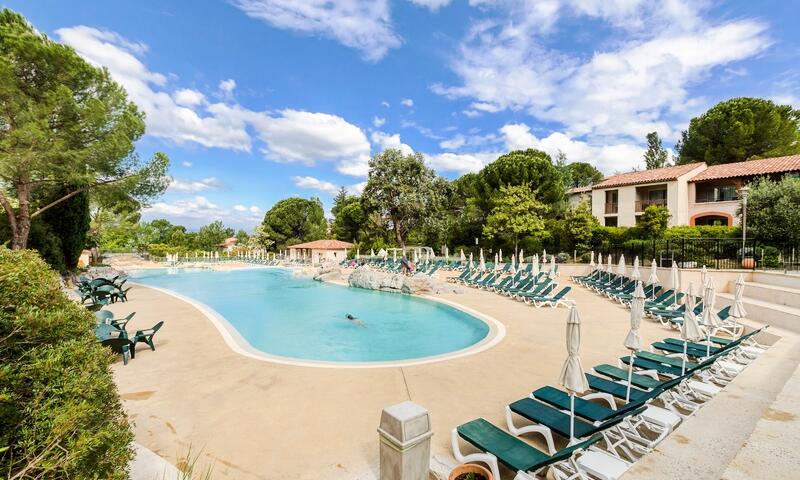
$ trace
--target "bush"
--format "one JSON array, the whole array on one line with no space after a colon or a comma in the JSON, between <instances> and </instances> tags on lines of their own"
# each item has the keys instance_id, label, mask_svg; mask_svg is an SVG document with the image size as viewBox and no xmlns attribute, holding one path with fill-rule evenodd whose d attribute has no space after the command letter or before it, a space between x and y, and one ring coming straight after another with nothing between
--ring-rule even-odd
<instances>
[{"instance_id":1,"label":"bush","mask_svg":"<svg viewBox=\"0 0 800 480\"><path fill-rule=\"evenodd\" d=\"M775 268L781 266L780 251L776 247L770 246L766 246L761 249L761 266L771 268Z\"/></svg>"},{"instance_id":2,"label":"bush","mask_svg":"<svg viewBox=\"0 0 800 480\"><path fill-rule=\"evenodd\" d=\"M130 445L133 437L120 403L109 367L115 357L96 341L92 330L95 322L92 314L68 298L61 290L57 276L34 251L13 251L0 246L0 336L3 340L0 352L0 471L11 478L25 470L24 478L125 479L127 466L132 456Z\"/></svg>"},{"instance_id":3,"label":"bush","mask_svg":"<svg viewBox=\"0 0 800 480\"><path fill-rule=\"evenodd\" d=\"M571 260L571 255L562 251L555 256L556 263L567 263Z\"/></svg>"}]
</instances>

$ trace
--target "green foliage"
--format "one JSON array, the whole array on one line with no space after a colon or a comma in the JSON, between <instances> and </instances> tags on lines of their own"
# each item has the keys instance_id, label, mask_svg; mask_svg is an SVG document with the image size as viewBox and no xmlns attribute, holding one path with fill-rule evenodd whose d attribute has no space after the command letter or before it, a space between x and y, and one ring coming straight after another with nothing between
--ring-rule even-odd
<instances>
[{"instance_id":1,"label":"green foliage","mask_svg":"<svg viewBox=\"0 0 800 480\"><path fill-rule=\"evenodd\" d=\"M225 227L221 221L215 221L200 228L194 240L193 245L196 248L202 250L216 250L223 243L225 239L232 237L235 231L231 228Z\"/></svg>"},{"instance_id":2,"label":"green foliage","mask_svg":"<svg viewBox=\"0 0 800 480\"><path fill-rule=\"evenodd\" d=\"M747 210L747 222L748 234L766 242L773 242L777 244L788 243L794 245L800 244L800 177L786 176L778 182L765 178L761 178L750 184L750 192Z\"/></svg>"},{"instance_id":3,"label":"green foliage","mask_svg":"<svg viewBox=\"0 0 800 480\"><path fill-rule=\"evenodd\" d=\"M642 214L639 222L636 228L640 230L645 238L657 239L662 237L667 229L671 215L666 207L653 205L649 205Z\"/></svg>"},{"instance_id":4,"label":"green foliage","mask_svg":"<svg viewBox=\"0 0 800 480\"><path fill-rule=\"evenodd\" d=\"M95 322L92 314L65 296L54 272L32 251L15 252L0 246L0 337L0 420L0 472L10 478L58 478L122 480L127 478L127 465L132 457L130 446L133 437L119 399L109 367L114 356L96 341L92 330Z\"/></svg>"},{"instance_id":5,"label":"green foliage","mask_svg":"<svg viewBox=\"0 0 800 480\"><path fill-rule=\"evenodd\" d=\"M515 252L517 249L520 235L539 236L544 230L545 225L541 218L540 214L546 212L546 206L537 200L529 187L525 185L517 185L513 186L501 186L494 200L494 205L483 229L484 235L489 238L504 237L513 242Z\"/></svg>"},{"instance_id":6,"label":"green foliage","mask_svg":"<svg viewBox=\"0 0 800 480\"><path fill-rule=\"evenodd\" d=\"M37 218L31 224L31 228L29 236L29 248L38 251L43 260L55 270L59 272L63 272L67 271L63 251L62 241L49 225L42 220Z\"/></svg>"},{"instance_id":7,"label":"green foliage","mask_svg":"<svg viewBox=\"0 0 800 480\"><path fill-rule=\"evenodd\" d=\"M566 165L566 169L568 173L570 181L568 185L569 188L576 187L585 187L601 181L605 177L599 170L589 163L583 162L574 162Z\"/></svg>"},{"instance_id":8,"label":"green foliage","mask_svg":"<svg viewBox=\"0 0 800 480\"><path fill-rule=\"evenodd\" d=\"M237 240L237 245L247 245L249 242L249 235L245 230L241 229L239 230L238 230L235 236Z\"/></svg>"},{"instance_id":9,"label":"green foliage","mask_svg":"<svg viewBox=\"0 0 800 480\"><path fill-rule=\"evenodd\" d=\"M644 155L645 165L646 163L646 169L653 169L662 168L668 166L668 152L663 146L657 132L649 132L646 137L648 147Z\"/></svg>"},{"instance_id":10,"label":"green foliage","mask_svg":"<svg viewBox=\"0 0 800 480\"><path fill-rule=\"evenodd\" d=\"M565 217L565 231L573 249L583 252L590 249L594 231L599 227L599 223L592 213L591 208L588 202L584 200L580 202L577 206L568 210Z\"/></svg>"},{"instance_id":11,"label":"green foliage","mask_svg":"<svg viewBox=\"0 0 800 480\"><path fill-rule=\"evenodd\" d=\"M667 239L692 238L741 238L741 228L732 226L674 226L667 229L663 237Z\"/></svg>"},{"instance_id":12,"label":"green foliage","mask_svg":"<svg viewBox=\"0 0 800 480\"><path fill-rule=\"evenodd\" d=\"M0 12L0 102L3 106L0 119L0 200L5 204L14 248L25 248L31 220L75 192L94 189L115 190L143 201L162 193L170 183L165 174L169 159L158 152L150 162L141 162L134 151L134 144L144 133L143 116L127 98L125 91L112 80L108 71L89 64L71 48L57 43L38 31L17 13L5 9ZM45 187L68 187L72 191L53 202L35 205L29 202ZM16 206L12 208L10 198L16 197Z\"/></svg>"},{"instance_id":13,"label":"green foliage","mask_svg":"<svg viewBox=\"0 0 800 480\"><path fill-rule=\"evenodd\" d=\"M325 238L327 226L321 201L317 198L307 199L293 197L278 201L266 214L263 221L264 231L275 243L277 249L284 249L290 245Z\"/></svg>"},{"instance_id":14,"label":"green foliage","mask_svg":"<svg viewBox=\"0 0 800 480\"><path fill-rule=\"evenodd\" d=\"M66 270L73 270L77 267L77 263L82 251L86 246L88 232L90 227L89 196L87 192L83 191L46 211L41 217L42 221L48 225L53 233L60 239L63 263ZM63 186L58 188L55 194L50 196L50 201L60 198L76 187ZM55 269L57 265L51 264Z\"/></svg>"},{"instance_id":15,"label":"green foliage","mask_svg":"<svg viewBox=\"0 0 800 480\"><path fill-rule=\"evenodd\" d=\"M565 201L565 190L562 181L562 176L555 166L547 153L533 149L513 151L500 157L482 169L477 176L476 188L477 192L476 205L488 214L491 209L493 200L501 186L508 186L525 185L533 191L537 199L550 207L552 214L558 214L563 210Z\"/></svg>"},{"instance_id":16,"label":"green foliage","mask_svg":"<svg viewBox=\"0 0 800 480\"><path fill-rule=\"evenodd\" d=\"M259 248L269 250L274 246L275 242L269 235L264 228L263 224L260 224L255 227L253 231L250 235L248 241L247 246L251 248Z\"/></svg>"},{"instance_id":17,"label":"green foliage","mask_svg":"<svg viewBox=\"0 0 800 480\"><path fill-rule=\"evenodd\" d=\"M800 111L794 109L789 105L777 105L770 100L742 97L732 99L719 103L702 115L691 120L688 130L682 133L682 138L677 147L681 164L703 161L711 165L787 155L800 153Z\"/></svg>"},{"instance_id":18,"label":"green foliage","mask_svg":"<svg viewBox=\"0 0 800 480\"><path fill-rule=\"evenodd\" d=\"M426 166L422 154L403 155L401 151L396 149L388 149L372 158L369 163L370 168L366 186L362 195L362 205L367 212L374 212L390 220L397 244L404 248L407 234L429 219L431 210L436 209L441 197L434 171Z\"/></svg>"}]
</instances>

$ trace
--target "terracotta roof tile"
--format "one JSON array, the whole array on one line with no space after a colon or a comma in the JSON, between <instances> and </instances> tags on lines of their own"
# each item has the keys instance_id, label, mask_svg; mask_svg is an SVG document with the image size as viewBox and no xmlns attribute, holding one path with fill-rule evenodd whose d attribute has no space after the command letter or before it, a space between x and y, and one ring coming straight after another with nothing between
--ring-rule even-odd
<instances>
[{"instance_id":1,"label":"terracotta roof tile","mask_svg":"<svg viewBox=\"0 0 800 480\"><path fill-rule=\"evenodd\" d=\"M591 191L593 187L591 186L587 186L583 187L575 187L571 188L566 192L569 194L574 194L590 192Z\"/></svg>"},{"instance_id":2,"label":"terracotta roof tile","mask_svg":"<svg viewBox=\"0 0 800 480\"><path fill-rule=\"evenodd\" d=\"M777 173L800 171L800 155L794 155L790 156L778 157L717 165L709 167L692 178L690 181L694 182L727 178L744 177Z\"/></svg>"},{"instance_id":3,"label":"terracotta roof tile","mask_svg":"<svg viewBox=\"0 0 800 480\"><path fill-rule=\"evenodd\" d=\"M290 249L295 248L326 250L339 250L351 248L354 244L337 240L332 240L318 240L289 246Z\"/></svg>"},{"instance_id":4,"label":"terracotta roof tile","mask_svg":"<svg viewBox=\"0 0 800 480\"><path fill-rule=\"evenodd\" d=\"M700 162L657 169L638 171L608 177L594 185L592 189L601 189L631 185L654 183L675 180L680 177L703 165Z\"/></svg>"}]
</instances>

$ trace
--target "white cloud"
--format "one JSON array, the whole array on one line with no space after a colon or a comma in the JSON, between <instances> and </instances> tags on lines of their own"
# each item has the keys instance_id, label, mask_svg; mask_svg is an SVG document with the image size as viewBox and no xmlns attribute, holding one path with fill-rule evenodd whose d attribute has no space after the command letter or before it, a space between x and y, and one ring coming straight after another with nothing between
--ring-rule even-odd
<instances>
[{"instance_id":1,"label":"white cloud","mask_svg":"<svg viewBox=\"0 0 800 480\"><path fill-rule=\"evenodd\" d=\"M425 156L426 162L429 166L438 172L453 172L458 174L471 173L477 172L506 152L488 152L466 153L456 153L446 152L448 153L428 154Z\"/></svg>"},{"instance_id":2,"label":"white cloud","mask_svg":"<svg viewBox=\"0 0 800 480\"><path fill-rule=\"evenodd\" d=\"M467 109L462 111L463 115L469 118L475 118L481 115L481 112L480 112L476 110Z\"/></svg>"},{"instance_id":3,"label":"white cloud","mask_svg":"<svg viewBox=\"0 0 800 480\"><path fill-rule=\"evenodd\" d=\"M763 52L771 43L764 24L744 18L710 25L699 15L706 2L623 0L610 2L597 0L504 1L472 0L473 4L499 14L498 18L476 22L463 40L452 68L461 79L461 84L456 86L433 85L433 91L451 98L472 99L471 111L495 112L504 110L525 111L538 119L563 124L569 136L630 136L640 141L648 131L658 131L664 138L675 139L678 132L676 124L685 121L684 106L698 101L689 93L689 87L705 79L714 68L731 64ZM584 15L603 20L622 32L617 39L588 58L550 48L551 42L546 42L547 31L565 14Z\"/></svg>"},{"instance_id":4,"label":"white cloud","mask_svg":"<svg viewBox=\"0 0 800 480\"><path fill-rule=\"evenodd\" d=\"M404 155L408 155L414 153L413 149L408 145L402 142L399 134L390 134L378 131L371 133L371 139L373 143L378 146L380 150L393 149L399 149Z\"/></svg>"},{"instance_id":5,"label":"white cloud","mask_svg":"<svg viewBox=\"0 0 800 480\"><path fill-rule=\"evenodd\" d=\"M505 124L500 130L508 150L516 150L534 148L544 151L553 157L560 151L566 155L569 162L583 162L590 163L603 172L608 173L615 171L625 171L641 166L645 148L633 143L614 143L592 144L582 141L573 139L561 132L554 132L546 137L540 139L530 132L530 128L524 124Z\"/></svg>"},{"instance_id":6,"label":"white cloud","mask_svg":"<svg viewBox=\"0 0 800 480\"><path fill-rule=\"evenodd\" d=\"M345 46L359 50L367 61L376 61L382 58L390 49L399 47L403 40L393 31L388 0L338 0L334 2L326 0L231 0L231 3L251 17L262 20L276 28L287 29L334 39Z\"/></svg>"},{"instance_id":7,"label":"white cloud","mask_svg":"<svg viewBox=\"0 0 800 480\"><path fill-rule=\"evenodd\" d=\"M370 144L362 130L337 116L328 114L285 109L279 112L279 116L271 117L266 116L255 119L254 124L259 136L266 144L264 151L266 157L274 161L296 162L312 165L319 161L337 161L337 170L347 175L362 176L367 175L370 149Z\"/></svg>"},{"instance_id":8,"label":"white cloud","mask_svg":"<svg viewBox=\"0 0 800 480\"><path fill-rule=\"evenodd\" d=\"M300 188L315 190L331 195L335 195L339 191L339 186L331 182L321 180L311 176L294 176L292 179L296 186Z\"/></svg>"},{"instance_id":9,"label":"white cloud","mask_svg":"<svg viewBox=\"0 0 800 480\"><path fill-rule=\"evenodd\" d=\"M180 89L173 93L173 98L176 104L188 107L195 107L204 104L206 101L204 94L196 90L190 89Z\"/></svg>"},{"instance_id":10,"label":"white cloud","mask_svg":"<svg viewBox=\"0 0 800 480\"><path fill-rule=\"evenodd\" d=\"M378 128L382 127L385 123L386 119L382 117L374 116L372 122L374 127Z\"/></svg>"},{"instance_id":11,"label":"white cloud","mask_svg":"<svg viewBox=\"0 0 800 480\"><path fill-rule=\"evenodd\" d=\"M444 140L439 143L440 148L450 150L456 150L460 148L466 144L466 139L462 134L458 134L450 139Z\"/></svg>"},{"instance_id":12,"label":"white cloud","mask_svg":"<svg viewBox=\"0 0 800 480\"><path fill-rule=\"evenodd\" d=\"M131 49L134 44L123 39L116 34L83 26L57 29L60 39L72 47L92 64L106 66L112 75L126 90L129 96L146 115L147 133L180 144L191 142L204 146L251 152L253 140L247 130L251 128L265 145L261 150L269 160L312 164L318 161L335 161L340 172L357 176L366 176L370 147L366 135L357 127L334 115L288 109L273 113L252 111L237 104L209 103L203 93L188 89L180 89L171 94L167 92L166 76L151 71L133 54L143 52L142 48ZM229 79L220 82L219 88L224 93L231 93L235 87L235 80Z\"/></svg>"},{"instance_id":13,"label":"white cloud","mask_svg":"<svg viewBox=\"0 0 800 480\"><path fill-rule=\"evenodd\" d=\"M224 208L202 196L196 196L176 200L172 202L158 202L143 210L143 217L148 219L159 218L165 218L176 223L183 224L190 228L196 228L214 221L219 220L232 227L250 229L262 220L258 209L253 211L253 207L247 208L241 205L235 205L229 208Z\"/></svg>"},{"instance_id":14,"label":"white cloud","mask_svg":"<svg viewBox=\"0 0 800 480\"><path fill-rule=\"evenodd\" d=\"M218 87L223 93L227 95L231 95L236 87L236 83L234 79L221 80Z\"/></svg>"},{"instance_id":15,"label":"white cloud","mask_svg":"<svg viewBox=\"0 0 800 480\"><path fill-rule=\"evenodd\" d=\"M419 6L427 8L432 11L435 12L444 6L448 5L452 0L408 0L412 3Z\"/></svg>"},{"instance_id":16,"label":"white cloud","mask_svg":"<svg viewBox=\"0 0 800 480\"><path fill-rule=\"evenodd\" d=\"M193 163L189 161L182 161L180 165L186 168L191 168L193 165Z\"/></svg>"},{"instance_id":17,"label":"white cloud","mask_svg":"<svg viewBox=\"0 0 800 480\"><path fill-rule=\"evenodd\" d=\"M386 108L389 108L390 106L389 102L385 101L382 101L381 103L381 107L382 106Z\"/></svg>"},{"instance_id":18,"label":"white cloud","mask_svg":"<svg viewBox=\"0 0 800 480\"><path fill-rule=\"evenodd\" d=\"M405 99L401 99L400 103L405 106L408 107L413 107L414 103L414 102L412 99L408 98L403 98Z\"/></svg>"},{"instance_id":19,"label":"white cloud","mask_svg":"<svg viewBox=\"0 0 800 480\"><path fill-rule=\"evenodd\" d=\"M218 189L221 185L221 183L216 177L209 177L199 180L184 180L173 178L168 188L172 191L197 193L202 191Z\"/></svg>"},{"instance_id":20,"label":"white cloud","mask_svg":"<svg viewBox=\"0 0 800 480\"><path fill-rule=\"evenodd\" d=\"M248 210L252 213L256 214L260 212L262 210L257 206L254 205L250 206Z\"/></svg>"}]
</instances>

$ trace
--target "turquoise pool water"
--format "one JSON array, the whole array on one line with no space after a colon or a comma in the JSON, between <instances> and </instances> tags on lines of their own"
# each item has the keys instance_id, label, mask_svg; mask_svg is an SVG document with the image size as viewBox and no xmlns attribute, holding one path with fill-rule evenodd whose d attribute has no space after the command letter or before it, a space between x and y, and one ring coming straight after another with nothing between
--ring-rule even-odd
<instances>
[{"instance_id":1,"label":"turquoise pool water","mask_svg":"<svg viewBox=\"0 0 800 480\"><path fill-rule=\"evenodd\" d=\"M302 360L337 362L374 362L418 359L458 351L478 343L488 335L489 327L485 322L462 311L437 302L399 294L366 290L316 282L307 278L294 277L289 270L260 268L225 271L153 269L131 272L134 281L171 290L207 305L223 316L252 347L268 354ZM347 313L357 318L358 322L346 319Z\"/></svg>"}]
</instances>

